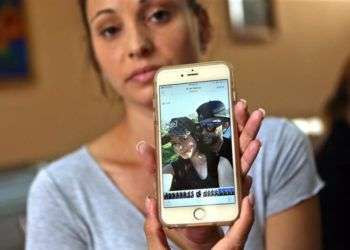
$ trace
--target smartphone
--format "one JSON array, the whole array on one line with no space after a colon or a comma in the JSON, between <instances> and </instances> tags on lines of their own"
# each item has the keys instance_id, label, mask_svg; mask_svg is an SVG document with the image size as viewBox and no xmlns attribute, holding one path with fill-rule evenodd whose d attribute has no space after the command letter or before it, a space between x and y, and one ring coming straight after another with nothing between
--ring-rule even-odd
<instances>
[{"instance_id":1,"label":"smartphone","mask_svg":"<svg viewBox=\"0 0 350 250\"><path fill-rule=\"evenodd\" d=\"M226 225L231 224L238 218L240 211L241 196L239 151L237 129L233 113L233 104L235 100L235 94L230 66L222 62L198 63L196 64L171 66L161 68L155 76L154 85L155 129L157 159L157 188L159 216L161 222L166 228L209 225Z\"/></svg>"}]
</instances>

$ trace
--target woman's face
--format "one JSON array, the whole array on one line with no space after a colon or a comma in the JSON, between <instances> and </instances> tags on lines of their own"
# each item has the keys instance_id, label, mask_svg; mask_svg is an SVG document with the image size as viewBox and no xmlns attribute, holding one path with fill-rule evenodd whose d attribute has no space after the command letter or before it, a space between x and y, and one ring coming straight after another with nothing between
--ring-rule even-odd
<instances>
[{"instance_id":1,"label":"woman's face","mask_svg":"<svg viewBox=\"0 0 350 250\"><path fill-rule=\"evenodd\" d=\"M181 157L184 159L190 159L193 155L193 154L197 149L197 144L195 140L191 135L186 135L188 136L179 136L173 137L171 138L171 142L175 152Z\"/></svg>"},{"instance_id":2,"label":"woman's face","mask_svg":"<svg viewBox=\"0 0 350 250\"><path fill-rule=\"evenodd\" d=\"M91 32L91 39L95 55L101 69L104 78L109 81L126 103L131 103L151 106L153 91L153 79L156 72L161 66L168 65L198 62L201 47L200 40L198 18L189 7L186 0L87 0L87 14Z\"/></svg>"}]
</instances>

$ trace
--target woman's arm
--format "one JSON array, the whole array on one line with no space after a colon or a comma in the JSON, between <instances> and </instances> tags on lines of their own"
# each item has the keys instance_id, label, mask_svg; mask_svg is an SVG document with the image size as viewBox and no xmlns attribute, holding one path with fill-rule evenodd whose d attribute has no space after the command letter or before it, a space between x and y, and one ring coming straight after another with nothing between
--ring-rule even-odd
<instances>
[{"instance_id":1,"label":"woman's arm","mask_svg":"<svg viewBox=\"0 0 350 250\"><path fill-rule=\"evenodd\" d=\"M294 249L299 250L309 249L316 250L320 249L321 240L320 237L320 218L317 194L324 184L319 178L315 167L311 145L307 137L290 122L284 121L279 129L271 130L272 135L269 142L266 138L266 148L262 151L263 157L271 156L270 160L266 161L264 175L265 185L266 191L265 195L266 209L266 225L265 242L267 250L290 250ZM259 187L254 187L258 191Z\"/></svg>"},{"instance_id":2,"label":"woman's arm","mask_svg":"<svg viewBox=\"0 0 350 250\"><path fill-rule=\"evenodd\" d=\"M317 250L321 249L321 234L320 230L321 226L320 219L318 198L315 196L306 200L286 210L268 217L266 225L266 250Z\"/></svg>"},{"instance_id":3,"label":"woman's arm","mask_svg":"<svg viewBox=\"0 0 350 250\"><path fill-rule=\"evenodd\" d=\"M218 166L218 178L219 186L221 187L225 187L232 186L233 184L234 179L232 166L231 165L229 161L225 158L224 157L220 157L219 163Z\"/></svg>"},{"instance_id":4,"label":"woman's arm","mask_svg":"<svg viewBox=\"0 0 350 250\"><path fill-rule=\"evenodd\" d=\"M173 168L171 164L169 164L163 167L163 182L164 192L169 192L171 188L174 173Z\"/></svg>"}]
</instances>

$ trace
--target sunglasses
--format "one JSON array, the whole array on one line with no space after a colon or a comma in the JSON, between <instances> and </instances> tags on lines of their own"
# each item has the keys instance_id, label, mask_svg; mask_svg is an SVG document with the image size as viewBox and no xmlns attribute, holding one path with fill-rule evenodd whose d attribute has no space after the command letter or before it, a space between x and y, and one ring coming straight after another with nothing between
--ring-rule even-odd
<instances>
[{"instance_id":1,"label":"sunglasses","mask_svg":"<svg viewBox=\"0 0 350 250\"><path fill-rule=\"evenodd\" d=\"M225 132L228 128L229 126L226 125L226 122L222 121L217 119L218 120L215 120L203 122L200 123L201 128L204 129L209 132L215 132L216 128L222 126L223 126L223 132Z\"/></svg>"}]
</instances>

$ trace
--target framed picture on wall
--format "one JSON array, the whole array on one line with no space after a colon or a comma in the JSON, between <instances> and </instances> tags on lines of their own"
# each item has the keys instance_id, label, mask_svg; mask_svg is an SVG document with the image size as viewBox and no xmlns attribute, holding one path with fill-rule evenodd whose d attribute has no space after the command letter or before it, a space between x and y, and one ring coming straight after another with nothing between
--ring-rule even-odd
<instances>
[{"instance_id":1,"label":"framed picture on wall","mask_svg":"<svg viewBox=\"0 0 350 250\"><path fill-rule=\"evenodd\" d=\"M231 27L235 38L239 41L248 42L262 42L271 41L274 37L276 33L277 29L276 17L275 8L275 0L228 0L228 8L230 20Z\"/></svg>"},{"instance_id":2,"label":"framed picture on wall","mask_svg":"<svg viewBox=\"0 0 350 250\"><path fill-rule=\"evenodd\" d=\"M5 78L8 79L20 77L27 77L29 73L28 56L28 47L25 26L24 0L0 0L0 80Z\"/></svg>"}]
</instances>

